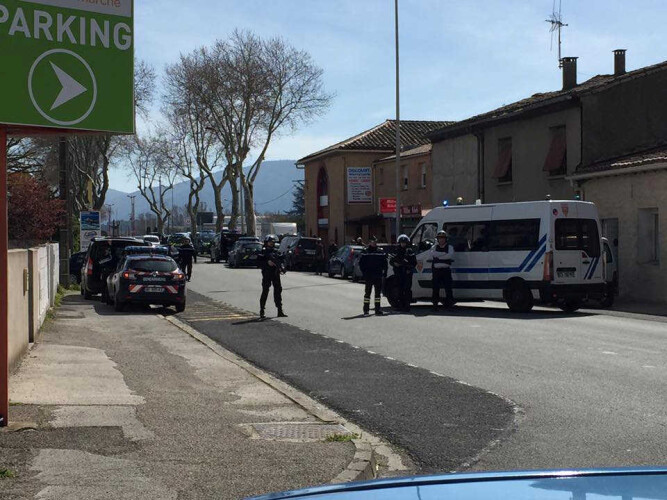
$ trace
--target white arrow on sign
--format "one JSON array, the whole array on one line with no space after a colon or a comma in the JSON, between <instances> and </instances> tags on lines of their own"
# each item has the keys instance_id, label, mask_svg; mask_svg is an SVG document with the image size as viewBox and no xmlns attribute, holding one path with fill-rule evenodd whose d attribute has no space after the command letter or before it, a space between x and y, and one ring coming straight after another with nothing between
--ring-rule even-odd
<instances>
[{"instance_id":1,"label":"white arrow on sign","mask_svg":"<svg viewBox=\"0 0 667 500\"><path fill-rule=\"evenodd\" d=\"M66 103L87 91L87 89L73 78L52 62L50 62L51 66L59 79L62 89L50 109L53 110Z\"/></svg>"}]
</instances>

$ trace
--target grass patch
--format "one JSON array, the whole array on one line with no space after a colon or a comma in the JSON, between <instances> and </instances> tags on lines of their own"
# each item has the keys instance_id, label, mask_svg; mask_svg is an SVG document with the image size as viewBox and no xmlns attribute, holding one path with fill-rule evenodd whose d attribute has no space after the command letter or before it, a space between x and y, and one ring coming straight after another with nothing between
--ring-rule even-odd
<instances>
[{"instance_id":1,"label":"grass patch","mask_svg":"<svg viewBox=\"0 0 667 500\"><path fill-rule=\"evenodd\" d=\"M326 437L325 442L349 442L360 437L358 434L353 433L351 434L333 434Z\"/></svg>"},{"instance_id":2,"label":"grass patch","mask_svg":"<svg viewBox=\"0 0 667 500\"><path fill-rule=\"evenodd\" d=\"M17 477L16 476L15 472L9 469L4 468L0 468L0 479L11 478Z\"/></svg>"}]
</instances>

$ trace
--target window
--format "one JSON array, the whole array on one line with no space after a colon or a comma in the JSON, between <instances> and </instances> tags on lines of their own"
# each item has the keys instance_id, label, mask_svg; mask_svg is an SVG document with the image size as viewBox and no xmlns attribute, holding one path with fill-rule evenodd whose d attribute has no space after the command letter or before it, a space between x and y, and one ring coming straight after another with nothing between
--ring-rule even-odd
<instances>
[{"instance_id":1,"label":"window","mask_svg":"<svg viewBox=\"0 0 667 500\"><path fill-rule=\"evenodd\" d=\"M548 176L561 176L566 174L567 168L567 157L566 134L565 126L559 126L550 128L551 136L551 140L550 147L545 160L543 171L548 172Z\"/></svg>"},{"instance_id":2,"label":"window","mask_svg":"<svg viewBox=\"0 0 667 500\"><path fill-rule=\"evenodd\" d=\"M432 247L435 242L435 238L437 233L437 223L427 223L418 227L412 238L411 243L416 247L418 252L422 252Z\"/></svg>"},{"instance_id":3,"label":"window","mask_svg":"<svg viewBox=\"0 0 667 500\"><path fill-rule=\"evenodd\" d=\"M128 261L126 269L142 272L174 272L177 268L176 263L172 260L156 260L144 259L138 260L134 259Z\"/></svg>"},{"instance_id":4,"label":"window","mask_svg":"<svg viewBox=\"0 0 667 500\"><path fill-rule=\"evenodd\" d=\"M659 215L657 207L638 210L637 247L637 255L638 263L643 264L660 264L659 231Z\"/></svg>"},{"instance_id":5,"label":"window","mask_svg":"<svg viewBox=\"0 0 667 500\"><path fill-rule=\"evenodd\" d=\"M496 251L537 250L539 239L540 219L521 219L519 220L512 220L492 221L491 226L489 240L489 250Z\"/></svg>"},{"instance_id":6,"label":"window","mask_svg":"<svg viewBox=\"0 0 667 500\"><path fill-rule=\"evenodd\" d=\"M589 257L599 257L601 252L600 245L600 239L596 221L592 219L557 219L555 223L555 230L556 250L578 250L586 252Z\"/></svg>"},{"instance_id":7,"label":"window","mask_svg":"<svg viewBox=\"0 0 667 500\"><path fill-rule=\"evenodd\" d=\"M409 175L408 166L403 165L405 166L402 166L402 173L403 183L402 187L403 191L408 189L409 179Z\"/></svg>"},{"instance_id":8,"label":"window","mask_svg":"<svg viewBox=\"0 0 667 500\"><path fill-rule=\"evenodd\" d=\"M424 188L426 187L426 181L427 183L426 176L426 164L424 163L420 163L421 179L421 187Z\"/></svg>"},{"instance_id":9,"label":"window","mask_svg":"<svg viewBox=\"0 0 667 500\"><path fill-rule=\"evenodd\" d=\"M512 182L512 138L505 138L498 141L498 159L492 176L497 179L499 183Z\"/></svg>"},{"instance_id":10,"label":"window","mask_svg":"<svg viewBox=\"0 0 667 500\"><path fill-rule=\"evenodd\" d=\"M448 243L451 244L456 252L466 252L487 251L489 242L489 222L458 222L454 223L445 224L444 227L448 234Z\"/></svg>"}]
</instances>

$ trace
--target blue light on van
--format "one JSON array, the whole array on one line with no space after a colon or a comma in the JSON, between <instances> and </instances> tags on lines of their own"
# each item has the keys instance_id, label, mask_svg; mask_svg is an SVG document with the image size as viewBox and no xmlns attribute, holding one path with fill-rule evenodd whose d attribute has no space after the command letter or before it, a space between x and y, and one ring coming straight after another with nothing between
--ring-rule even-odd
<instances>
[{"instance_id":1,"label":"blue light on van","mask_svg":"<svg viewBox=\"0 0 667 500\"><path fill-rule=\"evenodd\" d=\"M449 204L448 200L443 200L442 204L444 208L445 207L448 207L449 205Z\"/></svg>"}]
</instances>

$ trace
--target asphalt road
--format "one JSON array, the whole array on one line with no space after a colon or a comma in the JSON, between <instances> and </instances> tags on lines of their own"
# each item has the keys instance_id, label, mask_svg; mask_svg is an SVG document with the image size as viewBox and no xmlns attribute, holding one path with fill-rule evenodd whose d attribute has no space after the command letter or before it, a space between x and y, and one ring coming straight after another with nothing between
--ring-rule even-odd
<instances>
[{"instance_id":1,"label":"asphalt road","mask_svg":"<svg viewBox=\"0 0 667 500\"><path fill-rule=\"evenodd\" d=\"M278 321L340 340L348 344L444 375L501 395L519 406L518 429L474 464L475 470L617 466L667 463L667 388L667 323L656 318L582 313L565 314L558 310L539 309L527 314L511 314L505 306L492 303L465 304L448 313L431 314L428 305L414 307L412 313L365 318L361 316L363 290L359 284L302 273L288 273L283 279L285 309L289 317ZM256 269L227 269L224 265L203 263L196 266L191 289L209 297L251 311L257 311L261 276Z\"/></svg>"}]
</instances>

